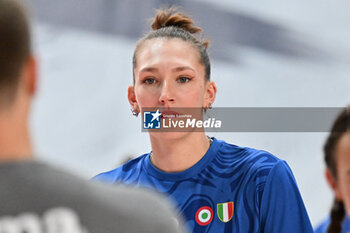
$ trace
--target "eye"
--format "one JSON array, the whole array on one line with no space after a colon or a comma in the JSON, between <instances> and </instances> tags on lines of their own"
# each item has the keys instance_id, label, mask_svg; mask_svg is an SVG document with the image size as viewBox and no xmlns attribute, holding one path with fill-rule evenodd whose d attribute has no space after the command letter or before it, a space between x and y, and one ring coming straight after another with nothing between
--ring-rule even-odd
<instances>
[{"instance_id":1,"label":"eye","mask_svg":"<svg viewBox=\"0 0 350 233\"><path fill-rule=\"evenodd\" d=\"M148 84L148 85L156 83L156 80L153 78L145 78L147 79L143 80L143 83Z\"/></svg>"},{"instance_id":2,"label":"eye","mask_svg":"<svg viewBox=\"0 0 350 233\"><path fill-rule=\"evenodd\" d=\"M191 79L188 77L183 76L178 78L178 82L182 83L186 83L190 81Z\"/></svg>"}]
</instances>

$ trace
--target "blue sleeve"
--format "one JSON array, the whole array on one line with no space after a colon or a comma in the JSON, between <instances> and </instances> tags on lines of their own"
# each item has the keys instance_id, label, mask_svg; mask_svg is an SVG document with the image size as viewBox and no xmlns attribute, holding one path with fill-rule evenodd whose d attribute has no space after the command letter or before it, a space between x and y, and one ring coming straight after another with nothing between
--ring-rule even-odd
<instances>
[{"instance_id":1,"label":"blue sleeve","mask_svg":"<svg viewBox=\"0 0 350 233\"><path fill-rule=\"evenodd\" d=\"M326 219L319 225L315 228L315 233L327 233L327 228L330 222L330 219L328 218Z\"/></svg>"},{"instance_id":2,"label":"blue sleeve","mask_svg":"<svg viewBox=\"0 0 350 233\"><path fill-rule=\"evenodd\" d=\"M267 178L261 201L260 217L262 233L313 233L313 229L300 194L294 177L288 165L283 161L279 161L271 170Z\"/></svg>"},{"instance_id":3,"label":"blue sleeve","mask_svg":"<svg viewBox=\"0 0 350 233\"><path fill-rule=\"evenodd\" d=\"M116 181L116 172L115 172L112 170L113 171L101 173L97 175L90 179L93 181L99 181L107 183L115 183Z\"/></svg>"},{"instance_id":4,"label":"blue sleeve","mask_svg":"<svg viewBox=\"0 0 350 233\"><path fill-rule=\"evenodd\" d=\"M330 224L330 217L327 217L324 221L315 228L315 233L327 233L327 229L329 224ZM350 230L350 221L348 216L347 215L342 223L342 229L341 233L348 233Z\"/></svg>"}]
</instances>

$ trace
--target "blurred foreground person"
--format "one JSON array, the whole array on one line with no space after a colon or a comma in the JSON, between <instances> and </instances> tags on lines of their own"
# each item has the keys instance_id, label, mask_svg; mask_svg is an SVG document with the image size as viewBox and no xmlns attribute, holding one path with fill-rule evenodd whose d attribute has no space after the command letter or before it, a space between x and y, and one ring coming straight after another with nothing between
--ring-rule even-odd
<instances>
[{"instance_id":1,"label":"blurred foreground person","mask_svg":"<svg viewBox=\"0 0 350 233\"><path fill-rule=\"evenodd\" d=\"M93 183L81 179L47 165L32 160L32 151L28 129L28 117L31 101L36 89L36 63L34 58L31 54L29 29L25 13L18 3L12 0L0 0L0 233L44 233L115 233L119 232L128 233L134 232L141 233L168 233L182 232L178 220L174 217L174 213L163 201L161 197L152 194L145 190L129 189L121 187L113 187Z\"/></svg>"},{"instance_id":2,"label":"blurred foreground person","mask_svg":"<svg viewBox=\"0 0 350 233\"><path fill-rule=\"evenodd\" d=\"M330 213L330 217L323 222L315 231L317 233L346 233L350 232L350 221L348 216L350 215L350 106L340 114L334 123L330 134L327 139L324 148L326 167L326 178L332 189L334 194L334 202Z\"/></svg>"}]
</instances>

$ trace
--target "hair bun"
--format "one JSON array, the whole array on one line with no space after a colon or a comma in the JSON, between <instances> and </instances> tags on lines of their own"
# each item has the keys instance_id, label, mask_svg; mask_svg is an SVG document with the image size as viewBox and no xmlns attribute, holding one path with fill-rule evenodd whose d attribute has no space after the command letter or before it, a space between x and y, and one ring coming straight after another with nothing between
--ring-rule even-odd
<instances>
[{"instance_id":1,"label":"hair bun","mask_svg":"<svg viewBox=\"0 0 350 233\"><path fill-rule=\"evenodd\" d=\"M153 21L152 25L152 29L155 30L166 27L171 27L171 26L180 28L193 34L196 33L203 31L198 27L194 25L194 21L189 17L183 13L177 12L177 8L171 7L173 8L162 10L157 10L157 13Z\"/></svg>"}]
</instances>

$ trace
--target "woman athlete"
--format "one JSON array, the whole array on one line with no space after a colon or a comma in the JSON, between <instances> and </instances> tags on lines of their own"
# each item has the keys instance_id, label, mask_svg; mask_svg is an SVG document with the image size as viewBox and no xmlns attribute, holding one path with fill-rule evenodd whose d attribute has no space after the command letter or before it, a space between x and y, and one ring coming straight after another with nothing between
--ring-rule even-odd
<instances>
[{"instance_id":1,"label":"woman athlete","mask_svg":"<svg viewBox=\"0 0 350 233\"><path fill-rule=\"evenodd\" d=\"M291 170L286 163L267 152L229 144L224 141L207 137L204 132L189 131L185 132L159 132L149 130L152 151L137 158L114 170L100 174L95 178L109 182L120 182L137 186L147 187L165 194L175 201L180 212L185 219L188 227L192 232L228 233L236 232L245 233L261 232L272 233L304 233L313 232L308 216ZM151 31L137 43L133 58L133 85L128 88L128 98L134 115L141 113L147 108L161 108L169 111L180 108L210 108L214 102L217 90L214 82L210 80L210 61L207 51L208 43L197 36L202 30L195 26L191 18L172 9L158 11L153 22Z\"/></svg>"}]
</instances>

